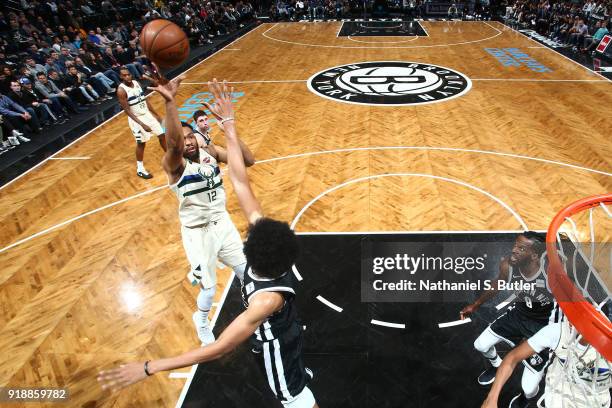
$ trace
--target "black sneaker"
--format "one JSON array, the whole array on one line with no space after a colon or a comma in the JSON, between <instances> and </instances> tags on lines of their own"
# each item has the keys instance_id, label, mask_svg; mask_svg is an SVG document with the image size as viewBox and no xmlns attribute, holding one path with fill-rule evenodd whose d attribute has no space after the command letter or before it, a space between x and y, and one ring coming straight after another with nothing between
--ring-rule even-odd
<instances>
[{"instance_id":1,"label":"black sneaker","mask_svg":"<svg viewBox=\"0 0 612 408\"><path fill-rule=\"evenodd\" d=\"M144 179L149 179L153 178L153 175L149 174L151 173L146 173L138 171L137 172L137 176L138 176Z\"/></svg>"},{"instance_id":2,"label":"black sneaker","mask_svg":"<svg viewBox=\"0 0 612 408\"><path fill-rule=\"evenodd\" d=\"M478 383L483 386L492 384L495 380L496 374L496 367L490 367L481 373L478 378Z\"/></svg>"},{"instance_id":3,"label":"black sneaker","mask_svg":"<svg viewBox=\"0 0 612 408\"><path fill-rule=\"evenodd\" d=\"M527 398L523 392L520 393L520 394L514 397L511 401L509 405L509 408L528 408L530 405L530 401L536 400L534 399L527 399Z\"/></svg>"}]
</instances>

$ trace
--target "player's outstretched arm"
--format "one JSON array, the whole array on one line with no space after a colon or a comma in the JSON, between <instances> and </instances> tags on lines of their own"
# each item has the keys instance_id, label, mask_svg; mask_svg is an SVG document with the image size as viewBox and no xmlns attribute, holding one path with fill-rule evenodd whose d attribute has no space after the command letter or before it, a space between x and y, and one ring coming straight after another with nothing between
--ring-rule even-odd
<instances>
[{"instance_id":1,"label":"player's outstretched arm","mask_svg":"<svg viewBox=\"0 0 612 408\"><path fill-rule=\"evenodd\" d=\"M503 387L510 377L518 363L528 358L535 353L535 351L526 340L522 344L515 348L509 353L505 357L496 372L495 380L489 393L481 408L498 408L498 399Z\"/></svg>"},{"instance_id":2,"label":"player's outstretched arm","mask_svg":"<svg viewBox=\"0 0 612 408\"><path fill-rule=\"evenodd\" d=\"M221 334L217 340L209 345L195 349L174 357L157 360L152 360L147 363L147 370L150 376L161 371L171 370L190 366L199 363L215 360L229 353L253 334L258 326L262 324L266 318L282 308L285 299L278 293L266 292L255 296L250 303L248 309L239 315ZM100 372L98 378L104 390L110 388L114 391L135 383L147 378L144 362L126 364L114 369Z\"/></svg>"},{"instance_id":3,"label":"player's outstretched arm","mask_svg":"<svg viewBox=\"0 0 612 408\"><path fill-rule=\"evenodd\" d=\"M233 89L228 89L226 81L221 84L216 79L208 83L209 87L214 98L214 104L206 106L217 119L221 128L225 135L226 139L227 159L229 167L229 174L241 207L249 223L253 224L264 215L259 203L252 191L248 175L246 170L244 158L237 132L235 124L234 111L232 101L232 95Z\"/></svg>"},{"instance_id":4,"label":"player's outstretched arm","mask_svg":"<svg viewBox=\"0 0 612 408\"><path fill-rule=\"evenodd\" d=\"M244 159L244 163L246 167L250 167L255 164L255 158L253 153L243 141L239 137L238 140ZM228 163L227 150L223 147L212 144L213 147L217 155L219 161L224 163Z\"/></svg>"},{"instance_id":5,"label":"player's outstretched arm","mask_svg":"<svg viewBox=\"0 0 612 408\"><path fill-rule=\"evenodd\" d=\"M468 317L480 308L481 304L482 305L495 296L498 292L498 281L506 281L508 276L509 270L509 266L507 258L502 258L500 265L500 271L498 276L494 282L492 282L492 288L482 293L480 297L472 304L465 307L460 311L460 317L462 320Z\"/></svg>"},{"instance_id":6,"label":"player's outstretched arm","mask_svg":"<svg viewBox=\"0 0 612 408\"><path fill-rule=\"evenodd\" d=\"M169 81L160 74L156 66L155 66L151 77L146 77L154 84L149 89L157 92L164 98L166 106L166 112L165 123L166 129L165 136L167 145L167 149L162 160L162 166L170 178L172 180L177 173L181 173L184 165L183 160L183 152L184 148L183 133L175 100L180 84L184 77L182 76Z\"/></svg>"}]
</instances>

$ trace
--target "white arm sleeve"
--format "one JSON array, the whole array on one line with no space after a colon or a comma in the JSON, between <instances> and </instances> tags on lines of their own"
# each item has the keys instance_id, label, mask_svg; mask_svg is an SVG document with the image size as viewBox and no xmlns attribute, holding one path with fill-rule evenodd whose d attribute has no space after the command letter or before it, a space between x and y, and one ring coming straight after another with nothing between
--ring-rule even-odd
<instances>
[{"instance_id":1,"label":"white arm sleeve","mask_svg":"<svg viewBox=\"0 0 612 408\"><path fill-rule=\"evenodd\" d=\"M534 335L527 340L528 343L535 352L538 353L547 348L552 349L552 350L556 349L560 340L561 334L561 323L551 323L540 330Z\"/></svg>"}]
</instances>

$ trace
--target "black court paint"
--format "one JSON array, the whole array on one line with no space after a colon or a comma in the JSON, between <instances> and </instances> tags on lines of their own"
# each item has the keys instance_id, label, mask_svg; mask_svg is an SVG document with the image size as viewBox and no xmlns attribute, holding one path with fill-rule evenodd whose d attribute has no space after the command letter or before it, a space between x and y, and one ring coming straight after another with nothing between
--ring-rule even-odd
<instances>
[{"instance_id":1,"label":"black court paint","mask_svg":"<svg viewBox=\"0 0 612 408\"><path fill-rule=\"evenodd\" d=\"M387 36L413 36L428 36L427 32L426 32L418 21L356 21L352 22L344 22L337 37L358 36L368 37Z\"/></svg>"},{"instance_id":2,"label":"black court paint","mask_svg":"<svg viewBox=\"0 0 612 408\"><path fill-rule=\"evenodd\" d=\"M473 408L480 406L489 389L477 385L476 378L488 366L473 346L474 340L499 313L494 307L508 297L510 293L501 293L478 311L472 318L472 323L440 329L438 323L458 320L463 303L362 303L360 291L361 248L364 240L384 240L398 242L436 242L442 239L459 242L493 242L500 252L489 256L500 256L510 250L515 234L486 233L482 234L453 234L376 235L300 235L301 255L296 265L303 280L297 296L298 312L305 327L305 363L314 373L314 378L309 385L321 408L380 408ZM242 407L259 408L282 407L274 398L264 376L255 364L250 345L247 341L233 353L217 361L199 365L182 406L187 407ZM235 278L215 327L216 336L242 311L238 282ZM504 391L499 406L508 406L510 399L520 391L520 378L523 368L519 367ZM406 324L404 329L382 327L369 323L373 319ZM335 311L315 298L319 295L343 308L342 312ZM496 277L498 265L495 261L486 272L487 276ZM500 343L497 348L504 354L506 346ZM473 301L479 293L473 293Z\"/></svg>"}]
</instances>

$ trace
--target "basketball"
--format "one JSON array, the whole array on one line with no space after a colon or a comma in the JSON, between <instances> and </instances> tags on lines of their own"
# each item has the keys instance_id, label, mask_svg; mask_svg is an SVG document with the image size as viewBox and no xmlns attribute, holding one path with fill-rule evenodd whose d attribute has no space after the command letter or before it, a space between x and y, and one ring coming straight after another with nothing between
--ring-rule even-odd
<instances>
[{"instance_id":1,"label":"basketball","mask_svg":"<svg viewBox=\"0 0 612 408\"><path fill-rule=\"evenodd\" d=\"M146 24L141 31L140 36L140 44L144 53L155 63L159 66L165 68L177 67L187 59L190 50L188 38L181 28L173 22L163 19L156 19Z\"/></svg>"}]
</instances>

